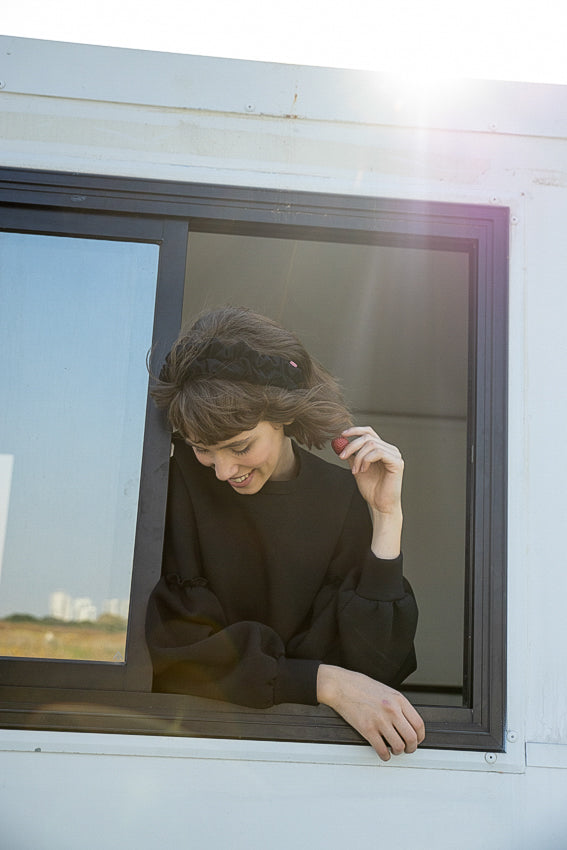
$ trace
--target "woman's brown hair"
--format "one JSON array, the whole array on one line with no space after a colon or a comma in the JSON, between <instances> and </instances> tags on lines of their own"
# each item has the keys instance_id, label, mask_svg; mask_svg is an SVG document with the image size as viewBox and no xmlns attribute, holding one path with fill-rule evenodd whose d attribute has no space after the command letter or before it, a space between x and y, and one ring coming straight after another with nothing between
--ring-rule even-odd
<instances>
[{"instance_id":1,"label":"woman's brown hair","mask_svg":"<svg viewBox=\"0 0 567 850\"><path fill-rule=\"evenodd\" d=\"M157 405L165 409L172 429L191 441L204 445L215 445L253 428L261 421L284 425L286 434L309 447L322 448L325 442L341 433L352 421L337 381L306 350L295 334L285 329L271 319L242 307L223 307L201 315L190 328L182 330L150 392ZM283 387L240 377L237 381L212 370L199 368L211 343L250 349L252 357L282 358L283 363L297 369L299 386Z\"/></svg>"}]
</instances>

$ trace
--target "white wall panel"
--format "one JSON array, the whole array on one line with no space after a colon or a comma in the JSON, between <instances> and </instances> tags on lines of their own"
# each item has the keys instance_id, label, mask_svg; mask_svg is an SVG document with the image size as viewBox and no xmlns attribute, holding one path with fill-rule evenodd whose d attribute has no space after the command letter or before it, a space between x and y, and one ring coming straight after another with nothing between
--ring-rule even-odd
<instances>
[{"instance_id":1,"label":"white wall panel","mask_svg":"<svg viewBox=\"0 0 567 850\"><path fill-rule=\"evenodd\" d=\"M562 86L464 80L454 84L412 87L393 77L370 72L244 61L35 40L3 36L0 42L3 89L7 92L30 93L51 97L210 111L307 118L322 121L459 130L493 133L566 137L567 132L567 90ZM127 68L127 73L115 74L116 67Z\"/></svg>"},{"instance_id":2,"label":"white wall panel","mask_svg":"<svg viewBox=\"0 0 567 850\"><path fill-rule=\"evenodd\" d=\"M527 732L529 740L567 743L567 637L565 628L567 598L565 528L567 505L565 486L567 479L567 449L564 435L567 412L567 336L565 325L567 310L567 243L565 225L567 210L567 190L556 186L533 188L526 212L526 301L525 424L526 456L524 466L528 491L527 515L523 518L527 526L527 576L528 588L525 612L528 631L528 692Z\"/></svg>"},{"instance_id":3,"label":"white wall panel","mask_svg":"<svg viewBox=\"0 0 567 850\"><path fill-rule=\"evenodd\" d=\"M2 753L2 769L9 791L0 797L1 846L14 850L73 850L78 846L90 850L105 846L152 850L159 845L247 850L268 847L281 850L325 847L338 850L350 845L378 847L385 843L395 850L405 850L413 846L433 850L562 850L567 840L567 824L564 813L565 771L536 767L524 774L465 772L457 776L450 770L395 769L375 763L371 766L220 760L33 752Z\"/></svg>"}]
</instances>

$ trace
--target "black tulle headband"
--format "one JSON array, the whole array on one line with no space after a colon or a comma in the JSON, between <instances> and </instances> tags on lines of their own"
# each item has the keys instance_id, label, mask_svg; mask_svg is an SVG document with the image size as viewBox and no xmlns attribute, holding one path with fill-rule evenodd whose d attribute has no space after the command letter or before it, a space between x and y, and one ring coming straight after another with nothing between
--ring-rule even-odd
<instances>
[{"instance_id":1,"label":"black tulle headband","mask_svg":"<svg viewBox=\"0 0 567 850\"><path fill-rule=\"evenodd\" d=\"M177 379L179 383L206 377L278 387L291 390L301 388L304 384L302 370L295 362L279 356L263 355L243 342L227 345L214 337ZM169 354L160 374L160 380L166 381L170 360Z\"/></svg>"}]
</instances>

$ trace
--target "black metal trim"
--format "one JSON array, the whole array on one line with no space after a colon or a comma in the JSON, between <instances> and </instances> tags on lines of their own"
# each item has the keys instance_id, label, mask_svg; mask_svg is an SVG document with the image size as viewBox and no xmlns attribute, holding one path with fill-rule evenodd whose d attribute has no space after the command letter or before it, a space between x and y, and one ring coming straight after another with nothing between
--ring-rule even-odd
<instances>
[{"instance_id":1,"label":"black metal trim","mask_svg":"<svg viewBox=\"0 0 567 850\"><path fill-rule=\"evenodd\" d=\"M333 711L326 706L281 705L267 710L252 709L194 697L131 691L120 693L114 691L17 688L5 689L0 704L0 715L3 727L17 729L38 728L51 731L108 732L112 733L291 741L368 745L365 740ZM427 733L423 748L442 748L470 750L502 750L500 742L474 721L472 710L462 707L418 706L426 722Z\"/></svg>"},{"instance_id":2,"label":"black metal trim","mask_svg":"<svg viewBox=\"0 0 567 850\"><path fill-rule=\"evenodd\" d=\"M147 402L137 524L134 552L132 587L130 601L132 613L128 625L126 663L112 663L47 659L0 658L0 680L4 686L13 685L25 686L39 682L46 686L60 688L95 688L121 690L126 688L151 689L152 671L144 640L143 607L152 587L159 579L167 481L170 438L153 404ZM108 239L156 243L160 246L153 335L154 345L164 347L163 356L178 333L182 303L188 229L186 223L174 220L135 216L119 216L87 212L80 214L55 209L6 207L0 203L0 230L97 239Z\"/></svg>"},{"instance_id":3,"label":"black metal trim","mask_svg":"<svg viewBox=\"0 0 567 850\"><path fill-rule=\"evenodd\" d=\"M495 207L275 190L0 168L0 202L10 211L11 229L18 229L44 209L58 213L57 233L62 222L97 222L106 232L139 227L142 240L151 220L160 220L163 258L156 310L156 328L167 343L174 337L179 322L187 229L356 243L418 247L468 252L471 271L470 361L473 366L469 391L469 446L476 451L467 483L471 519L468 529L464 707L426 706L419 708L427 723L427 747L503 751L506 689L505 633L506 509L508 209ZM143 477L156 487L140 500L141 535L136 542L137 554L152 553L135 568L128 662L105 680L100 671L107 666L87 663L8 660L4 669L28 667L30 674L0 688L0 712L5 726L131 732L357 743L362 739L348 726L325 707L281 706L263 712L180 696L149 693L149 664L142 642L143 603L159 571L156 558L162 535L168 437L157 413L149 405Z\"/></svg>"}]
</instances>

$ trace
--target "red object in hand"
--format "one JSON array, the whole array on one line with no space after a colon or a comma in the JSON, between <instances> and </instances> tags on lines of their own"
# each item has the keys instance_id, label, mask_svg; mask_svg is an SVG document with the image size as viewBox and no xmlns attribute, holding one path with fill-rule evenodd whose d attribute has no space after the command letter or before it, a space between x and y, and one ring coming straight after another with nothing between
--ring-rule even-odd
<instances>
[{"instance_id":1,"label":"red object in hand","mask_svg":"<svg viewBox=\"0 0 567 850\"><path fill-rule=\"evenodd\" d=\"M341 436L335 438L331 441L331 445L336 454L339 456L349 443L348 438Z\"/></svg>"}]
</instances>

